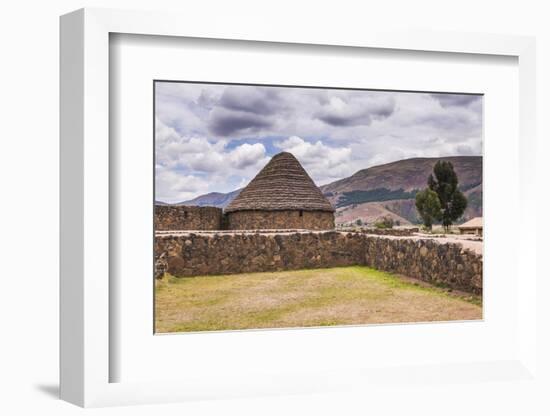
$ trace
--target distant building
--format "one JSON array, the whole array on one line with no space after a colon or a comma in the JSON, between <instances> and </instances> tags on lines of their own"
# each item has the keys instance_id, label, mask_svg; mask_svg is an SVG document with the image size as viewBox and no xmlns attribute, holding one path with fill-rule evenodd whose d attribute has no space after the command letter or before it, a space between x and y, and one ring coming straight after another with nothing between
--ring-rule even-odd
<instances>
[{"instance_id":1,"label":"distant building","mask_svg":"<svg viewBox=\"0 0 550 416\"><path fill-rule=\"evenodd\" d=\"M334 209L331 204L316 185L298 161L291 153L283 152L274 156L271 160L225 209L228 229L238 230L269 229L300 229L323 230L334 229Z\"/></svg>"},{"instance_id":2,"label":"distant building","mask_svg":"<svg viewBox=\"0 0 550 416\"><path fill-rule=\"evenodd\" d=\"M484 235L483 234L483 222L482 217L476 217L458 226L459 232L460 230L460 234L474 234L480 236Z\"/></svg>"}]
</instances>

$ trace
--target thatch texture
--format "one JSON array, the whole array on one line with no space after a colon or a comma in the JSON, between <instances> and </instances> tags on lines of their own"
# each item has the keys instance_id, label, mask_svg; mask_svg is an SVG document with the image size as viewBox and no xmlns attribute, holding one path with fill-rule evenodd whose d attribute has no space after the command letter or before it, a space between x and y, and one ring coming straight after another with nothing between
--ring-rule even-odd
<instances>
[{"instance_id":1,"label":"thatch texture","mask_svg":"<svg viewBox=\"0 0 550 416\"><path fill-rule=\"evenodd\" d=\"M271 211L288 210L321 211L334 212L334 209L295 157L291 153L283 152L274 156L271 160L225 209L226 212L261 210Z\"/></svg>"}]
</instances>

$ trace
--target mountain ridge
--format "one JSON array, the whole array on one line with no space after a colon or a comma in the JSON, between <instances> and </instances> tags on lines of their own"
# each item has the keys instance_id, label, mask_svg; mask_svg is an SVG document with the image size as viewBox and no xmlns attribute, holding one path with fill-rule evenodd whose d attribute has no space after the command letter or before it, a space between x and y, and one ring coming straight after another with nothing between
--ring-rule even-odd
<instances>
[{"instance_id":1,"label":"mountain ridge","mask_svg":"<svg viewBox=\"0 0 550 416\"><path fill-rule=\"evenodd\" d=\"M196 197L190 200L183 201L175 203L169 204L160 201L156 201L156 204L163 205L163 204L170 205L177 205L200 206L212 206L220 208L224 208L240 193L243 188L238 189L227 193L216 192L212 192L202 195Z\"/></svg>"},{"instance_id":2,"label":"mountain ridge","mask_svg":"<svg viewBox=\"0 0 550 416\"><path fill-rule=\"evenodd\" d=\"M482 156L449 156L445 157L435 157L409 158L391 162L362 169L347 177L319 187L324 192L330 192L336 189L343 191L344 189L361 190L365 190L380 188L387 188L391 190L402 189L405 191L409 191L422 188L426 186L428 176L431 172L436 161L441 160L451 161L454 167L461 184L471 183L468 177L468 171L472 172L481 171L482 165ZM372 187L368 186L373 177L376 179L376 186ZM481 176L476 174L481 184Z\"/></svg>"}]
</instances>

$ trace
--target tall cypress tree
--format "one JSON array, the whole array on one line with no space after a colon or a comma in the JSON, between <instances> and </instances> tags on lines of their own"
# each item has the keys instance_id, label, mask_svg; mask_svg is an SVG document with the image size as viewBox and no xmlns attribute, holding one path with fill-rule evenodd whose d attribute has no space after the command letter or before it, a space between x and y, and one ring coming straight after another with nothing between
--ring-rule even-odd
<instances>
[{"instance_id":1,"label":"tall cypress tree","mask_svg":"<svg viewBox=\"0 0 550 416\"><path fill-rule=\"evenodd\" d=\"M451 224L462 216L467 206L467 200L463 193L458 188L458 179L451 162L439 160L434 166L433 172L428 179L428 187L438 195L441 207L441 218L442 224L448 232Z\"/></svg>"}]
</instances>

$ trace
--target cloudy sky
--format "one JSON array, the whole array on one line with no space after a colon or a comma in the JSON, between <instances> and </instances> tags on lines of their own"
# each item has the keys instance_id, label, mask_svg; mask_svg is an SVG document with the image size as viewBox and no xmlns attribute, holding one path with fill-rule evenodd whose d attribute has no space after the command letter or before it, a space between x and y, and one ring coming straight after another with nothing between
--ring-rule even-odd
<instances>
[{"instance_id":1,"label":"cloudy sky","mask_svg":"<svg viewBox=\"0 0 550 416\"><path fill-rule=\"evenodd\" d=\"M414 157L432 157L458 155L482 155L482 97L472 95L412 93L379 91L299 88L166 82L156 82L155 92L156 200L168 202L181 202L209 192L229 192L246 185L274 154L284 151L293 153L319 186L350 175L361 169L397 160Z\"/></svg>"}]
</instances>

